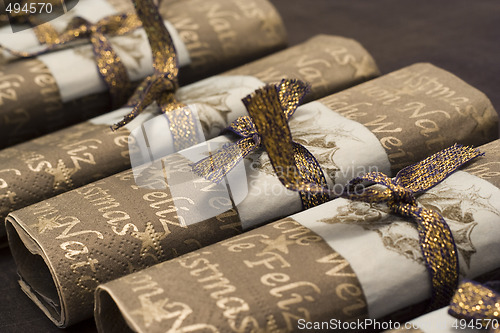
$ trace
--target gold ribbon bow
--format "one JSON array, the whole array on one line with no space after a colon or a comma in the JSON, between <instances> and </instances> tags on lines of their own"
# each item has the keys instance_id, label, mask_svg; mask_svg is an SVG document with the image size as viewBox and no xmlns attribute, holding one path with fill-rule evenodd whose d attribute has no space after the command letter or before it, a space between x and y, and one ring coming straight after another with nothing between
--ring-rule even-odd
<instances>
[{"instance_id":1,"label":"gold ribbon bow","mask_svg":"<svg viewBox=\"0 0 500 333\"><path fill-rule=\"evenodd\" d=\"M196 125L193 113L182 103L176 100L175 93L179 86L177 77L179 71L176 52L171 38L165 26L157 9L152 0L133 0L138 15L143 22L153 54L153 61L154 73L143 81L126 104L133 107L132 111L121 121L110 128L116 130L130 122L147 107L155 101L160 108L161 112L165 114L169 122L175 149L180 150L198 143Z\"/></svg>"},{"instance_id":2,"label":"gold ribbon bow","mask_svg":"<svg viewBox=\"0 0 500 333\"><path fill-rule=\"evenodd\" d=\"M242 100L250 116L244 116L239 118L226 129L241 138L235 143L228 144L210 156L192 165L194 172L198 175L214 182L220 182L231 169L246 156L262 146L268 154L274 170L279 179L288 189L299 190L304 208L309 208L328 201L329 197L324 193L311 193L304 184L314 183L326 187L327 183L319 164L312 154L303 146L293 141L288 124L288 120L293 114L307 90L307 85L297 80L283 80L279 85L267 85Z\"/></svg>"},{"instance_id":3,"label":"gold ribbon bow","mask_svg":"<svg viewBox=\"0 0 500 333\"><path fill-rule=\"evenodd\" d=\"M481 327L488 329L492 332L496 333L500 333L500 293L489 287L472 281L466 281L461 283L452 299L449 309L449 314L459 319L472 320L473 325L479 322Z\"/></svg>"},{"instance_id":4,"label":"gold ribbon bow","mask_svg":"<svg viewBox=\"0 0 500 333\"><path fill-rule=\"evenodd\" d=\"M76 40L85 38L89 38L93 48L100 75L107 86L111 96L113 107L121 106L126 100L127 96L127 91L130 85L130 81L125 67L120 58L113 49L107 35L112 36L119 36L130 32L140 27L142 24L136 15L130 14L122 14L107 17L100 20L95 24L92 24L82 18L78 17L73 18L64 32L58 34L49 23L39 25L35 30L38 39L46 45L44 49L34 52L23 52L3 47L8 52L19 57L32 57L43 54Z\"/></svg>"},{"instance_id":5,"label":"gold ribbon bow","mask_svg":"<svg viewBox=\"0 0 500 333\"><path fill-rule=\"evenodd\" d=\"M417 224L417 228L419 235L419 241L428 272L430 273L433 293L430 305L431 309L439 308L448 304L458 284L458 258L454 240L448 225L440 214L432 210L426 209L417 205L415 195L423 192L431 188L443 180L462 165L476 157L482 155L479 151L470 147L455 145L435 154L420 162L403 169L392 179L382 173L374 172L352 180L350 186L342 196L350 199L372 203L386 203L393 212L403 216L412 218ZM385 186L385 190L373 188L366 188L360 193L352 193L352 187L364 181L368 181Z\"/></svg>"},{"instance_id":6,"label":"gold ribbon bow","mask_svg":"<svg viewBox=\"0 0 500 333\"><path fill-rule=\"evenodd\" d=\"M153 63L154 73L143 81L136 90L136 91L127 104L134 107L133 111L117 124L111 127L115 130L125 125L131 121L149 105L156 101L164 113L180 106L175 100L174 94L178 87L178 69L177 56L170 36L164 24L154 3L150 0L133 0L137 13L141 20L146 23L144 25L153 54Z\"/></svg>"}]
</instances>

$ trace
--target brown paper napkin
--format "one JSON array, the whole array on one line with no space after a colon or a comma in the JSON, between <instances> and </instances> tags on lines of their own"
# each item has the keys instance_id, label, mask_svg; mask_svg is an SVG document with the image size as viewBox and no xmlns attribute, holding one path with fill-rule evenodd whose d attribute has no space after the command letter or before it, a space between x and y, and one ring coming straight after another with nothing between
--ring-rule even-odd
<instances>
[{"instance_id":1,"label":"brown paper napkin","mask_svg":"<svg viewBox=\"0 0 500 333\"><path fill-rule=\"evenodd\" d=\"M99 284L223 239L247 229L299 212L302 208L299 194L285 190L273 172L266 154L259 150L245 158L246 179L228 175L228 181L216 185L192 173L189 162L209 153L202 146L165 157L139 174L134 170L123 172L12 213L7 217L7 230L14 259L20 264L21 283L26 293L42 308L57 325L66 326L91 315L93 300L92 292ZM458 142L467 144L486 142L496 136L497 116L487 97L448 72L427 64L416 64L320 100L300 107L290 121L290 127L295 141L304 145L317 159L331 187L341 187L355 175L375 169L390 174L392 169L417 162L432 153ZM443 97L435 92L435 83L454 92ZM208 142L231 142L230 137L220 137Z\"/></svg>"},{"instance_id":2,"label":"brown paper napkin","mask_svg":"<svg viewBox=\"0 0 500 333\"><path fill-rule=\"evenodd\" d=\"M123 116L118 110L105 116L88 121L0 151L0 176L3 185L0 189L0 218L2 222L9 212L127 169L131 167L128 151L128 139L130 128L139 126L145 119L136 119L128 127L113 133L108 126L120 121ZM233 120L247 113L240 100L259 86L259 80L265 83L277 82L284 77L296 78L307 81L312 85L306 99L310 101L319 98L378 75L378 70L372 58L360 44L353 40L334 36L317 36L308 41L291 48L266 57L225 73L222 77L215 77L204 83L189 85L180 89L177 96L180 101L187 103L198 103L198 109L204 125L206 139L214 137ZM6 243L4 227L0 224L0 242ZM340 62L338 56L331 53L336 50L344 57L351 60L347 62ZM365 73L358 73L357 68L359 63L364 63L366 67ZM158 108L150 108L147 113L151 117L159 113ZM227 102L228 97L238 102L235 106Z\"/></svg>"},{"instance_id":3,"label":"brown paper napkin","mask_svg":"<svg viewBox=\"0 0 500 333\"><path fill-rule=\"evenodd\" d=\"M423 263L416 238L416 226L373 205L338 199L229 239L99 286L96 292L95 316L99 332L159 332L197 329L214 332L247 331L299 332L306 329L313 331L376 331L387 328L398 328L398 322L376 320L396 309L418 303L430 297L430 279ZM500 140L479 148L487 155L477 159L417 199L424 207L439 211L451 227L458 249L462 277L473 278L500 266L498 237L500 233ZM427 324L426 332L456 332L451 330L437 330L448 325L442 317L432 314L411 322L415 324ZM475 189L464 192L462 188L472 184ZM365 208L357 211L352 210L353 205ZM404 330L400 332L418 332L422 331Z\"/></svg>"}]
</instances>

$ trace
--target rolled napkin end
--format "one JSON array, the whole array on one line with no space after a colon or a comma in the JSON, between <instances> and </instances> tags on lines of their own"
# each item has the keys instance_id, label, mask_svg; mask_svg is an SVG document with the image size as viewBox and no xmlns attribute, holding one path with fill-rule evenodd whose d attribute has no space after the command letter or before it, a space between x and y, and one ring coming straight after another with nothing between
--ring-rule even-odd
<instances>
[{"instance_id":1,"label":"rolled napkin end","mask_svg":"<svg viewBox=\"0 0 500 333\"><path fill-rule=\"evenodd\" d=\"M57 282L52 273L50 263L45 255L43 250L27 229L23 228L23 225L17 222L14 216L10 215L6 219L6 231L9 242L11 252L16 264L19 278L19 283L22 290L46 315L55 325L62 328L67 326L65 313L64 312L65 307L61 306L62 302L61 296L56 286Z\"/></svg>"},{"instance_id":2,"label":"rolled napkin end","mask_svg":"<svg viewBox=\"0 0 500 333\"><path fill-rule=\"evenodd\" d=\"M127 319L127 315L122 313L121 309L122 305L113 298L113 290L109 289L105 284L102 288L98 288L95 293L95 312L97 315L95 318L96 325L99 332L115 332L119 333L138 332L139 328L135 327L134 322Z\"/></svg>"}]
</instances>

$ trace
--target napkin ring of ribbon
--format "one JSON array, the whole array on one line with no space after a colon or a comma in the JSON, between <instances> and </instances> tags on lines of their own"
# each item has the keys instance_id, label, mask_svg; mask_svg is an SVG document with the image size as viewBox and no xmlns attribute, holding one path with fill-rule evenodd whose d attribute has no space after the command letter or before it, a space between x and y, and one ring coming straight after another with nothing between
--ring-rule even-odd
<instances>
[{"instance_id":1,"label":"napkin ring of ribbon","mask_svg":"<svg viewBox=\"0 0 500 333\"><path fill-rule=\"evenodd\" d=\"M225 176L229 172L246 156L260 148L264 149L268 154L273 168L281 183L287 187L298 188L304 210L330 200L326 193L308 191L300 185L314 183L323 187L327 187L327 181L317 160L305 147L293 141L288 121L294 113L308 89L307 83L297 80L282 80L278 85L267 85L242 100L250 116L241 117L234 121L225 131L238 136L237 142L227 144L206 158L192 164L193 171L200 176L216 183L221 182Z\"/></svg>"},{"instance_id":2,"label":"napkin ring of ribbon","mask_svg":"<svg viewBox=\"0 0 500 333\"><path fill-rule=\"evenodd\" d=\"M3 49L15 56L24 58L33 57L44 54L69 43L73 41L88 38L91 42L100 76L108 88L111 98L113 108L123 105L127 98L131 83L126 69L121 59L114 50L108 36L120 36L133 31L142 26L141 20L134 14L121 14L106 17L93 24L80 17L74 17L63 32L59 34L49 23L42 24L34 28L35 33L37 37L46 47L36 52L28 52L18 51L3 47Z\"/></svg>"},{"instance_id":3,"label":"napkin ring of ribbon","mask_svg":"<svg viewBox=\"0 0 500 333\"><path fill-rule=\"evenodd\" d=\"M464 164L473 159L482 155L478 150L471 147L456 145L438 152L422 161L403 169L392 179L383 173L375 172L353 179L342 196L349 199L371 203L386 203L392 212L411 219L416 222L419 236L419 243L427 269L431 277L432 289L432 297L429 306L430 310L437 309L448 304L458 285L459 275L459 267L458 254L453 236L448 225L442 216L435 211L421 207L417 203L415 196L430 189L442 181ZM352 187L365 181L385 186L385 190L370 187L366 188L360 193L352 193Z\"/></svg>"},{"instance_id":4,"label":"napkin ring of ribbon","mask_svg":"<svg viewBox=\"0 0 500 333\"><path fill-rule=\"evenodd\" d=\"M177 100L175 94L179 86L178 79L179 67L175 48L172 39L165 26L156 6L152 0L133 0L138 17L142 20L153 54L153 65L154 73L146 78L137 88L126 104L134 109L121 120L110 128L115 131L127 124L154 102L158 105L162 113L167 117L174 145L176 151L193 146L198 143L196 120L191 110L183 103Z\"/></svg>"}]
</instances>

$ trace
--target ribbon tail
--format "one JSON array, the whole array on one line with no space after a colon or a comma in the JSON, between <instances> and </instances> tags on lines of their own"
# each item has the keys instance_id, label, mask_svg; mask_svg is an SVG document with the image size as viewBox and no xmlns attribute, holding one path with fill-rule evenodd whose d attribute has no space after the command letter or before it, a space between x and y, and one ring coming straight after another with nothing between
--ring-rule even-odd
<instances>
[{"instance_id":1,"label":"ribbon tail","mask_svg":"<svg viewBox=\"0 0 500 333\"><path fill-rule=\"evenodd\" d=\"M417 193L430 189L446 178L456 170L469 161L479 156L483 155L480 151L472 147L456 144L448 148L440 151L417 163L402 169L397 174L395 178L397 182Z\"/></svg>"},{"instance_id":2,"label":"ribbon tail","mask_svg":"<svg viewBox=\"0 0 500 333\"><path fill-rule=\"evenodd\" d=\"M124 126L130 122L146 108L153 103L154 99L154 94L149 94L149 91L153 89L154 81L152 81L147 79L142 82L140 86L136 90L135 95L131 98L127 104L127 106L132 106L133 110L123 118L123 120L111 126L111 130L115 131Z\"/></svg>"},{"instance_id":3,"label":"ribbon tail","mask_svg":"<svg viewBox=\"0 0 500 333\"><path fill-rule=\"evenodd\" d=\"M138 85L135 91L131 97L129 99L126 105L126 106L130 107L134 107L141 103L141 102L149 91L149 86L152 84L153 78L152 76L148 76Z\"/></svg>"},{"instance_id":4,"label":"ribbon tail","mask_svg":"<svg viewBox=\"0 0 500 333\"><path fill-rule=\"evenodd\" d=\"M129 86L129 79L127 71L120 58L113 49L111 44L104 34L97 29L95 32L91 34L90 40L94 47L94 51L98 68L101 76L108 88L111 96L113 109L125 103L128 94L127 93Z\"/></svg>"},{"instance_id":5,"label":"ribbon tail","mask_svg":"<svg viewBox=\"0 0 500 333\"><path fill-rule=\"evenodd\" d=\"M191 165L193 172L202 177L215 183L219 183L224 179L225 175L231 171L241 160L257 148L257 146L252 138L243 138L237 142L227 144L213 154Z\"/></svg>"},{"instance_id":6,"label":"ribbon tail","mask_svg":"<svg viewBox=\"0 0 500 333\"><path fill-rule=\"evenodd\" d=\"M262 145L268 154L274 170L283 183L292 185L300 182L301 177L295 164L294 155L294 147L290 130L288 126L287 119L282 109L279 99L277 90L275 86L267 86L258 90L251 96L246 97L243 101L254 124L257 131L262 139Z\"/></svg>"},{"instance_id":7,"label":"ribbon tail","mask_svg":"<svg viewBox=\"0 0 500 333\"><path fill-rule=\"evenodd\" d=\"M104 33L109 34L116 36L120 36L131 32L139 28L143 25L141 21L138 16L133 13L126 13L124 14L114 15L106 17L100 20L96 25L102 27L105 29Z\"/></svg>"},{"instance_id":8,"label":"ribbon tail","mask_svg":"<svg viewBox=\"0 0 500 333\"><path fill-rule=\"evenodd\" d=\"M277 85L278 97L281 105L287 119L289 119L294 113L297 108L302 102L303 99L310 88L308 84L302 81L295 79L284 79Z\"/></svg>"},{"instance_id":9,"label":"ribbon tail","mask_svg":"<svg viewBox=\"0 0 500 333\"><path fill-rule=\"evenodd\" d=\"M252 119L248 116L241 116L231 123L225 130L225 131L234 133L235 134L241 137L249 137L255 135L257 135L257 131L253 123Z\"/></svg>"},{"instance_id":10,"label":"ribbon tail","mask_svg":"<svg viewBox=\"0 0 500 333\"><path fill-rule=\"evenodd\" d=\"M404 213L410 209L411 213L406 215L412 216L417 223L419 235L419 243L428 272L429 271L433 288L431 301L429 308L433 310L446 306L450 301L458 285L459 277L459 267L458 254L452 233L448 225L441 215L431 210L420 207L405 205L401 205L398 209Z\"/></svg>"},{"instance_id":11,"label":"ribbon tail","mask_svg":"<svg viewBox=\"0 0 500 333\"><path fill-rule=\"evenodd\" d=\"M294 112L307 90L307 85L299 80L284 80L277 86L267 86L255 92L251 97L247 97L243 101L253 121L255 127L262 139L262 145L268 154L274 170L281 183L289 189L300 190L303 207L306 209L328 201L330 197L324 192L328 191L326 179L318 162L304 147L292 141L292 136L288 123L288 119Z\"/></svg>"},{"instance_id":12,"label":"ribbon tail","mask_svg":"<svg viewBox=\"0 0 500 333\"><path fill-rule=\"evenodd\" d=\"M323 203L329 201L328 188L328 184L320 165L314 156L303 146L293 141L295 162L302 180L302 189L300 193L304 209L308 209Z\"/></svg>"},{"instance_id":13,"label":"ribbon tail","mask_svg":"<svg viewBox=\"0 0 500 333\"><path fill-rule=\"evenodd\" d=\"M158 11L157 7L152 0L133 0L136 11L138 16L141 20L148 37L151 48L153 51L153 65L156 75L163 75L172 81L177 86L178 65L176 52L170 35Z\"/></svg>"}]
</instances>

